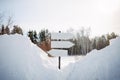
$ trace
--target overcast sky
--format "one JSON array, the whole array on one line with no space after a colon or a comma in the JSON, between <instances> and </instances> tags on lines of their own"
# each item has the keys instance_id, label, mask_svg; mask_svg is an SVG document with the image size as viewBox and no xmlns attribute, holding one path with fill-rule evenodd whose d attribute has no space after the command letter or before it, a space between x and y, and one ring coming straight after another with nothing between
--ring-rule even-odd
<instances>
[{"instance_id":1,"label":"overcast sky","mask_svg":"<svg viewBox=\"0 0 120 80\"><path fill-rule=\"evenodd\" d=\"M58 31L60 30L65 31L71 27L72 28L76 30L80 29L82 27L86 27L84 28L91 27L92 35L99 35L114 31L114 32L119 33L120 33L120 0L0 0L0 12L4 12L7 16L12 15L14 20L14 24L18 24L19 25L25 30L33 29L40 30L43 28L47 28L51 31Z\"/></svg>"}]
</instances>

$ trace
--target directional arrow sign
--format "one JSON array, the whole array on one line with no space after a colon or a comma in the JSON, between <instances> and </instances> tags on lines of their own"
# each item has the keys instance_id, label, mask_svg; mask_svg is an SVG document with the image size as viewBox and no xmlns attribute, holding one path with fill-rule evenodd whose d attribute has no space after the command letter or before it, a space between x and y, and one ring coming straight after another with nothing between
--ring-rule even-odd
<instances>
[{"instance_id":1,"label":"directional arrow sign","mask_svg":"<svg viewBox=\"0 0 120 80\"><path fill-rule=\"evenodd\" d=\"M49 53L49 54L53 56L67 56L68 52L67 50L61 50L57 49L53 49L47 52Z\"/></svg>"},{"instance_id":2,"label":"directional arrow sign","mask_svg":"<svg viewBox=\"0 0 120 80\"><path fill-rule=\"evenodd\" d=\"M51 48L69 48L73 46L75 45L71 42L69 41L51 41Z\"/></svg>"},{"instance_id":3,"label":"directional arrow sign","mask_svg":"<svg viewBox=\"0 0 120 80\"><path fill-rule=\"evenodd\" d=\"M53 56L63 56L64 54L64 56L68 54L68 49L72 47L73 46L75 45L73 43L68 40L73 38L73 35L70 33L51 33L51 45L52 51L51 49L48 53L52 55ZM67 49L65 50L60 50L62 49ZM67 40L67 41L66 42L66 40Z\"/></svg>"},{"instance_id":4,"label":"directional arrow sign","mask_svg":"<svg viewBox=\"0 0 120 80\"><path fill-rule=\"evenodd\" d=\"M68 40L73 38L73 35L70 33L51 33L51 39L53 40L57 39L56 40L62 39L60 40Z\"/></svg>"}]
</instances>

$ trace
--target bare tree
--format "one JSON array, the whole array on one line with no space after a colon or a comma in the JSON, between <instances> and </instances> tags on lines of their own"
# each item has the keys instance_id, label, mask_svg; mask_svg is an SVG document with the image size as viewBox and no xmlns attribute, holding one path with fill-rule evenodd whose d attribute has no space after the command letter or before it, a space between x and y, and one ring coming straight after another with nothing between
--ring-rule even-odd
<instances>
[{"instance_id":1,"label":"bare tree","mask_svg":"<svg viewBox=\"0 0 120 80\"><path fill-rule=\"evenodd\" d=\"M13 23L13 18L14 17L10 16L9 15L6 26L11 26Z\"/></svg>"},{"instance_id":2,"label":"bare tree","mask_svg":"<svg viewBox=\"0 0 120 80\"><path fill-rule=\"evenodd\" d=\"M6 18L3 12L1 13L0 11L0 26L3 25L8 26L8 27L13 24L13 16L12 15L7 17L9 18L7 19L5 19L6 20L8 20L4 22L4 21L4 18Z\"/></svg>"},{"instance_id":3,"label":"bare tree","mask_svg":"<svg viewBox=\"0 0 120 80\"><path fill-rule=\"evenodd\" d=\"M4 14L5 13L0 13L0 28L1 26L0 31L0 35L3 34L1 35L6 34L10 34L10 27L13 23L13 16L9 16L8 19L4 19L6 18ZM4 21L5 20L7 21Z\"/></svg>"},{"instance_id":4,"label":"bare tree","mask_svg":"<svg viewBox=\"0 0 120 80\"><path fill-rule=\"evenodd\" d=\"M84 54L88 53L91 49L91 43L89 38L90 34L90 30L91 32L90 28L85 29L83 26L79 31L79 33L77 34L82 35L77 37L79 38L78 41L80 45L82 54Z\"/></svg>"},{"instance_id":5,"label":"bare tree","mask_svg":"<svg viewBox=\"0 0 120 80\"><path fill-rule=\"evenodd\" d=\"M83 26L81 29L76 32L75 33L75 38L74 36L75 40L74 38L73 43L76 45L71 49L71 53L70 55L74 54L72 55L80 55L80 54L84 55L88 53L88 52L92 50L92 47L91 42L89 36L90 36L90 32L91 32L90 28L85 29Z\"/></svg>"},{"instance_id":6,"label":"bare tree","mask_svg":"<svg viewBox=\"0 0 120 80\"><path fill-rule=\"evenodd\" d=\"M2 24L4 15L2 14L4 13L0 13L0 27Z\"/></svg>"}]
</instances>

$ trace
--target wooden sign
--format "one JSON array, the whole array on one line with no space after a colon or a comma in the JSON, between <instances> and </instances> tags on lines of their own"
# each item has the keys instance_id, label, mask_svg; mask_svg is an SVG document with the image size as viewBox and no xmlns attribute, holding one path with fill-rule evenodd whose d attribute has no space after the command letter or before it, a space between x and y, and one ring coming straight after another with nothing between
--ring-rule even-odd
<instances>
[{"instance_id":1,"label":"wooden sign","mask_svg":"<svg viewBox=\"0 0 120 80\"><path fill-rule=\"evenodd\" d=\"M72 42L68 41L51 41L51 48L67 48L67 49L73 46L74 44Z\"/></svg>"},{"instance_id":2,"label":"wooden sign","mask_svg":"<svg viewBox=\"0 0 120 80\"><path fill-rule=\"evenodd\" d=\"M48 52L50 55L55 56L64 56L68 55L68 49L72 47L73 46L75 45L73 43L68 40L73 39L73 35L70 33L51 33L51 48L53 48L49 51Z\"/></svg>"}]
</instances>

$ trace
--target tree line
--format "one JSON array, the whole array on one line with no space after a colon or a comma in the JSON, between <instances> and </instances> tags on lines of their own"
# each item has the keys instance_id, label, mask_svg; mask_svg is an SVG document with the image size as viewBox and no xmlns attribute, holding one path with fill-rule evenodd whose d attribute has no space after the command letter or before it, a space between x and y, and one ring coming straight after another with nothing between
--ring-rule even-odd
<instances>
[{"instance_id":1,"label":"tree line","mask_svg":"<svg viewBox=\"0 0 120 80\"><path fill-rule=\"evenodd\" d=\"M0 13L0 35L6 34L10 35L11 34L16 34L17 33L23 35L23 31L22 28L17 25L15 25L12 27L11 27L13 23L13 17L11 16L8 17L6 21L4 21L5 15L2 13ZM12 28L12 29L11 30L11 28Z\"/></svg>"},{"instance_id":2,"label":"tree line","mask_svg":"<svg viewBox=\"0 0 120 80\"><path fill-rule=\"evenodd\" d=\"M48 41L49 40L50 40L51 35L49 31L47 30L49 29L42 29L41 31L37 33L37 31L36 30L32 30L28 31L28 33L27 34L31 41L35 44L42 44L40 43L45 42L47 45Z\"/></svg>"},{"instance_id":3,"label":"tree line","mask_svg":"<svg viewBox=\"0 0 120 80\"><path fill-rule=\"evenodd\" d=\"M69 49L68 54L69 55L85 55L92 50L95 49L99 50L109 45L110 43L109 41L112 39L117 37L119 35L117 35L113 32L110 34L103 35L99 37L95 37L91 39L90 36L90 28L86 29L82 28L82 29L74 33L72 32L74 31L69 30L71 31L67 31L73 34L75 34L73 39L71 40L69 40L75 44L72 48ZM41 31L37 33L36 30L32 30L28 31L27 35L33 43L39 46L40 45L44 42L46 47L47 46L48 46L49 41L50 43L51 33L47 30L49 29L42 29ZM0 35L8 34L9 35L18 33L16 34L20 34L23 35L23 31L21 27L17 25L14 25L11 30L10 26L12 25L13 21L11 16L9 16L7 21L6 25L2 25L3 19L4 18L3 14L0 13Z\"/></svg>"},{"instance_id":4,"label":"tree line","mask_svg":"<svg viewBox=\"0 0 120 80\"><path fill-rule=\"evenodd\" d=\"M74 38L71 40L69 40L75 44L72 48L69 49L68 54L69 55L85 55L94 49L95 49L99 50L104 48L110 44L110 40L115 38L119 36L113 32L110 34L103 35L99 37L95 37L91 39L90 36L90 29L86 29L82 28L82 29L74 33L72 34L74 34ZM49 29L42 29L41 31L37 33L37 31L35 30L31 30L27 32L27 35L33 43L39 46L40 45L44 42L46 47L47 46L50 44L51 34L48 30ZM22 28L17 25L14 25L11 31L10 28L7 26L1 25L0 30L0 35L7 34L9 35L14 34L19 34L23 35L23 32Z\"/></svg>"},{"instance_id":5,"label":"tree line","mask_svg":"<svg viewBox=\"0 0 120 80\"><path fill-rule=\"evenodd\" d=\"M0 30L0 35L6 34L10 35L11 34L17 34L15 33L23 35L23 31L22 28L17 25L14 25L12 30L9 30L11 29L7 26L1 25Z\"/></svg>"},{"instance_id":6,"label":"tree line","mask_svg":"<svg viewBox=\"0 0 120 80\"><path fill-rule=\"evenodd\" d=\"M72 41L75 45L75 46L69 49L69 53L67 54L72 55L85 55L94 49L95 49L99 50L104 48L110 44L110 40L117 37L118 35L113 32L110 34L103 35L99 37L95 37L91 39L90 36L90 29L89 28L87 29L82 28L82 29L77 32L76 33L74 39Z\"/></svg>"},{"instance_id":7,"label":"tree line","mask_svg":"<svg viewBox=\"0 0 120 80\"><path fill-rule=\"evenodd\" d=\"M71 48L69 50L68 55L85 55L91 51L91 50L95 49L99 50L104 48L110 44L110 40L117 37L118 35L113 32L110 34L103 35L99 37L95 37L91 39L89 36L90 34L90 30L88 29L84 29L84 28L80 30L78 31L80 32L75 32L74 38L70 41L73 42L75 45ZM27 35L33 43L39 46L40 45L44 42L47 47L50 44L51 34L48 30L49 29L42 29L41 31L37 33L36 30L32 30L28 31ZM1 25L0 30L0 35L6 34L10 35L11 34L17 34L15 33L23 35L23 31L22 28L17 25L14 25L12 30L9 30L11 29L7 26Z\"/></svg>"},{"instance_id":8,"label":"tree line","mask_svg":"<svg viewBox=\"0 0 120 80\"><path fill-rule=\"evenodd\" d=\"M94 49L95 49L99 50L104 48L110 44L110 40L117 37L118 35L113 32L109 34L103 35L98 37L90 38L90 28L86 29L83 28L77 32L71 32L69 33L75 34L73 39L71 40L69 40L75 44L75 45L69 49L68 54L69 55L85 55ZM39 45L43 42L44 42L46 43L44 44L48 44L51 37L51 33L47 30L49 29L42 29L41 31L37 33L35 30L32 30L28 31L28 37L30 37L30 40L35 44ZM47 46L49 45L45 45Z\"/></svg>"}]
</instances>

